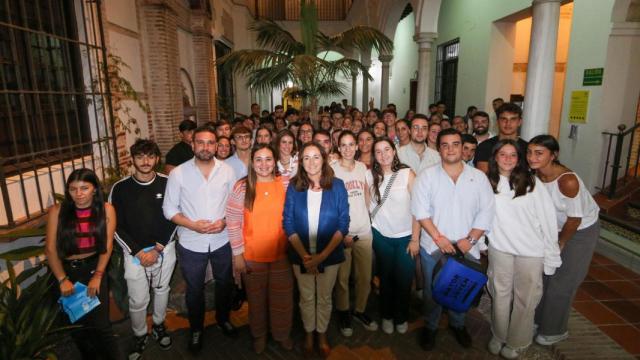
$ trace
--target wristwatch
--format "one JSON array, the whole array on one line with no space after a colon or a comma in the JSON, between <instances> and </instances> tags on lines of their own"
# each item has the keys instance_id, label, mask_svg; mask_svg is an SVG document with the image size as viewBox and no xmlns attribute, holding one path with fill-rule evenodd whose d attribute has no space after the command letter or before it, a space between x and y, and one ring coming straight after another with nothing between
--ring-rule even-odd
<instances>
[{"instance_id":1,"label":"wristwatch","mask_svg":"<svg viewBox=\"0 0 640 360\"><path fill-rule=\"evenodd\" d=\"M475 246L478 243L479 239L473 239L469 234L466 238L467 242L468 240L471 246Z\"/></svg>"}]
</instances>

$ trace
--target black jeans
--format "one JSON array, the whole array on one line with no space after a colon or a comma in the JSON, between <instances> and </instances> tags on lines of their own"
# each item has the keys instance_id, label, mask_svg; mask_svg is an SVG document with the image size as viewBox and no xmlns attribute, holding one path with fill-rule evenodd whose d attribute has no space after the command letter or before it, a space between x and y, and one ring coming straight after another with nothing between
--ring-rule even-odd
<instances>
[{"instance_id":1,"label":"black jeans","mask_svg":"<svg viewBox=\"0 0 640 360\"><path fill-rule=\"evenodd\" d=\"M221 324L228 321L233 296L232 257L231 248L229 242L215 251L203 252L196 252L186 249L179 244L177 245L179 258L180 267L187 286L185 297L187 307L190 326L192 331L201 331L204 326L205 301L204 296L204 283L207 265L210 261L215 281L215 296L216 318L217 323Z\"/></svg>"},{"instance_id":2,"label":"black jeans","mask_svg":"<svg viewBox=\"0 0 640 360\"><path fill-rule=\"evenodd\" d=\"M81 328L72 331L72 335L81 354L83 359L102 359L119 360L124 358L124 354L119 347L118 340L112 329L109 317L109 298L108 277L106 272L102 279L98 296L101 304L76 322L75 325L81 325ZM95 270L98 262L98 256L73 264L63 261L63 267L67 276L72 283L80 282L87 286ZM59 296L59 286L54 286L57 290Z\"/></svg>"}]
</instances>

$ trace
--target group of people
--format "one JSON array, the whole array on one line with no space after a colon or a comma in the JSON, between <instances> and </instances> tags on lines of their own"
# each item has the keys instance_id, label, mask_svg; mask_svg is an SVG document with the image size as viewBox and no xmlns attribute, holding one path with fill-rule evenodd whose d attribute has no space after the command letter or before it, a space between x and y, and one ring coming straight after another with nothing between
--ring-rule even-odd
<instances>
[{"instance_id":1,"label":"group of people","mask_svg":"<svg viewBox=\"0 0 640 360\"><path fill-rule=\"evenodd\" d=\"M302 348L306 357L317 351L327 357L332 350L326 334L334 307L340 333L347 338L355 331L354 321L368 331L378 331L378 322L366 310L373 282L379 289L379 320L384 333L407 333L412 288L421 294L425 324L419 342L425 351L433 350L442 312L447 311L449 328L462 348L473 344L465 325L465 314L448 310L433 300L431 291L435 265L458 251L471 261L481 263L481 256L488 256L488 291L492 300L490 352L513 360L534 341L546 346L568 338L567 324L572 300L586 273L599 234L597 205L578 176L559 162L559 144L551 135L539 135L526 142L518 136L523 119L520 106L506 102L495 107L498 135L489 133L491 116L472 107L466 116L446 118L444 104L436 104L428 115L409 112L400 120L393 106L365 113L338 105L321 109L317 121L311 121L294 110L267 112L255 127L256 116L201 125L185 120L179 125L183 140L167 153L164 174L155 171L162 155L153 140L138 140L130 149L135 172L114 185L106 203L96 175L86 168L74 171L67 181L64 201L50 209L46 250L61 295L71 294L76 280L88 284L89 296L99 296L103 304L81 320L90 327L77 333L83 353L92 344L118 359L108 318L106 268L115 239L124 251L131 323L136 343L128 358L140 359L150 336L165 350L173 343L164 325L170 279L177 259L186 284L186 302L191 333L188 349L197 354L202 348L204 321L204 288L207 265L213 269L217 326L226 336L236 336L236 329L229 318L235 284L246 289L249 311L249 325L256 354L264 351L270 334L284 349L291 350L294 301L297 297L305 335ZM154 292L153 325L149 336L146 318L150 290Z\"/></svg>"}]
</instances>

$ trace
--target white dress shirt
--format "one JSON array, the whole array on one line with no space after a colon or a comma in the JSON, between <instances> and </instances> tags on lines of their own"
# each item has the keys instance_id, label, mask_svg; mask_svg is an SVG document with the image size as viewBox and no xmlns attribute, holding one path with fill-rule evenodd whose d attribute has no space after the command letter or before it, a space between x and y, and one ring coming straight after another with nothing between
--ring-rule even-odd
<instances>
[{"instance_id":1,"label":"white dress shirt","mask_svg":"<svg viewBox=\"0 0 640 360\"><path fill-rule=\"evenodd\" d=\"M398 156L401 162L407 165L418 175L423 170L440 163L442 161L439 153L425 145L425 150L422 155L422 157L416 152L412 144L410 143L399 148L398 152Z\"/></svg>"},{"instance_id":2,"label":"white dress shirt","mask_svg":"<svg viewBox=\"0 0 640 360\"><path fill-rule=\"evenodd\" d=\"M495 200L491 185L483 172L465 165L455 184L441 165L437 165L426 169L419 174L414 184L411 199L411 210L417 221L430 218L440 233L453 242L466 237L473 228L488 231L491 227L495 213ZM427 232L422 228L420 245L430 254L439 249ZM468 253L478 260L480 256L479 251L480 241Z\"/></svg>"},{"instance_id":3,"label":"white dress shirt","mask_svg":"<svg viewBox=\"0 0 640 360\"><path fill-rule=\"evenodd\" d=\"M215 221L225 218L225 211L228 197L232 190L235 180L235 175L233 169L222 161L217 160L207 179L195 164L195 159L191 159L172 170L167 183L163 205L164 216L169 219L180 213L192 221L203 220ZM214 251L226 244L229 240L226 227L222 232L215 234L202 234L178 225L179 244L189 250L196 252L203 252Z\"/></svg>"}]
</instances>

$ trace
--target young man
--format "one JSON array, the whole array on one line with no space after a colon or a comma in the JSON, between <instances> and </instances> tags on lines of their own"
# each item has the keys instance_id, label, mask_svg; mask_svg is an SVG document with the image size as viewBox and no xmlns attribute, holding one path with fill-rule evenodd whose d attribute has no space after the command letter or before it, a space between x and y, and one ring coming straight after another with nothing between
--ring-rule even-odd
<instances>
[{"instance_id":1,"label":"young man","mask_svg":"<svg viewBox=\"0 0 640 360\"><path fill-rule=\"evenodd\" d=\"M251 112L251 115L254 116L261 117L260 111L260 107L259 104L255 103L253 103L250 108Z\"/></svg>"},{"instance_id":2,"label":"young man","mask_svg":"<svg viewBox=\"0 0 640 360\"><path fill-rule=\"evenodd\" d=\"M225 119L221 119L216 123L215 127L216 133L216 137L218 138L222 137L231 138L231 124Z\"/></svg>"},{"instance_id":3,"label":"young man","mask_svg":"<svg viewBox=\"0 0 640 360\"><path fill-rule=\"evenodd\" d=\"M298 142L300 146L312 141L314 133L314 129L312 125L308 123L304 123L300 125L300 126L297 133Z\"/></svg>"},{"instance_id":4,"label":"young man","mask_svg":"<svg viewBox=\"0 0 640 360\"><path fill-rule=\"evenodd\" d=\"M462 134L467 134L467 124L463 117L459 115L457 115L453 117L451 124L453 128L454 128Z\"/></svg>"},{"instance_id":5,"label":"young man","mask_svg":"<svg viewBox=\"0 0 640 360\"><path fill-rule=\"evenodd\" d=\"M437 113L443 118L441 119L448 119L448 117L445 113L445 112L447 108L446 104L442 101L438 101L436 105L437 109Z\"/></svg>"},{"instance_id":6,"label":"young man","mask_svg":"<svg viewBox=\"0 0 640 360\"><path fill-rule=\"evenodd\" d=\"M395 110L388 108L382 112L383 121L387 127L387 135L396 145L399 144L399 140L396 135L395 130L395 123L397 118L397 114Z\"/></svg>"},{"instance_id":7,"label":"young man","mask_svg":"<svg viewBox=\"0 0 640 360\"><path fill-rule=\"evenodd\" d=\"M343 122L344 116L343 112L340 110L341 111L336 111L332 112L331 117L334 130L335 129L342 129Z\"/></svg>"},{"instance_id":8,"label":"young man","mask_svg":"<svg viewBox=\"0 0 640 360\"><path fill-rule=\"evenodd\" d=\"M468 165L473 166L473 160L475 156L475 152L478 144L477 139L473 136L469 134L462 134L462 140L463 144L462 153L462 158L464 162Z\"/></svg>"},{"instance_id":9,"label":"young man","mask_svg":"<svg viewBox=\"0 0 640 360\"><path fill-rule=\"evenodd\" d=\"M418 175L412 191L411 200L412 213L421 225L420 256L424 281L423 289L425 325L419 344L428 351L433 349L442 308L439 304L435 303L431 294L433 270L442 253L455 253L455 246L472 259L479 262L480 257L479 240L491 226L495 212L495 200L491 185L484 173L465 165L462 159L462 135L453 128L440 131L436 143L442 159L442 164L427 169ZM459 313L449 310L449 326L459 344L465 348L471 347L472 340L465 327L465 313Z\"/></svg>"},{"instance_id":10,"label":"young man","mask_svg":"<svg viewBox=\"0 0 640 360\"><path fill-rule=\"evenodd\" d=\"M237 333L229 318L231 308L233 286L231 249L225 222L225 210L228 197L235 183L234 169L222 161L216 160L214 156L217 146L215 131L212 127L205 125L194 130L194 159L179 166L169 175L163 206L164 216L178 225L178 234L180 241L177 248L180 258L180 267L187 285L186 298L191 335L189 350L195 354L201 350L205 308L204 293L204 286L207 263L211 264L215 281L215 297L216 319L218 326L226 336L235 337Z\"/></svg>"},{"instance_id":11,"label":"young man","mask_svg":"<svg viewBox=\"0 0 640 360\"><path fill-rule=\"evenodd\" d=\"M251 152L252 140L252 132L247 128L243 126L239 126L234 128L231 134L231 138L235 146L235 152L232 156L225 160L225 163L233 169L235 176L235 180L238 180L246 176L248 172L249 161Z\"/></svg>"},{"instance_id":12,"label":"young man","mask_svg":"<svg viewBox=\"0 0 640 360\"><path fill-rule=\"evenodd\" d=\"M401 162L411 167L412 170L418 175L422 170L437 164L441 162L440 154L436 151L427 147L426 140L428 134L429 122L423 114L416 114L411 122L411 142L408 144L399 148L398 152L398 156Z\"/></svg>"},{"instance_id":13,"label":"young man","mask_svg":"<svg viewBox=\"0 0 640 360\"><path fill-rule=\"evenodd\" d=\"M477 111L472 118L472 123L473 135L476 139L479 144L488 139L494 136L489 130L490 120L490 116L486 112L482 111Z\"/></svg>"},{"instance_id":14,"label":"young man","mask_svg":"<svg viewBox=\"0 0 640 360\"><path fill-rule=\"evenodd\" d=\"M505 103L497 110L498 122L498 135L487 140L478 145L474 161L475 167L480 170L486 173L488 172L488 163L493 148L498 141L504 139L512 139L517 141L519 156L523 159L526 155L527 147L528 143L520 138L518 134L522 121L522 110L518 105L511 103Z\"/></svg>"},{"instance_id":15,"label":"young man","mask_svg":"<svg viewBox=\"0 0 640 360\"><path fill-rule=\"evenodd\" d=\"M149 338L146 319L147 310L150 300L149 292L152 287L154 295L153 322L151 335L158 343L162 350L168 350L172 344L171 338L166 332L164 322L170 289L169 285L176 261L175 244L173 240L175 225L163 217L162 204L168 177L153 171L161 156L157 144L149 140L138 139L130 148L135 174L124 178L113 185L108 201L115 207L117 218L115 239L122 248L124 255L124 275L127 282L129 301L129 311L134 337L134 348L127 359L134 360L141 359Z\"/></svg>"},{"instance_id":16,"label":"young man","mask_svg":"<svg viewBox=\"0 0 640 360\"><path fill-rule=\"evenodd\" d=\"M169 151L166 156L165 168L164 170L165 174L169 174L173 168L193 158L192 142L193 132L197 126L195 122L191 120L183 120L179 125L179 130L181 137L181 141L172 147Z\"/></svg>"}]
</instances>

